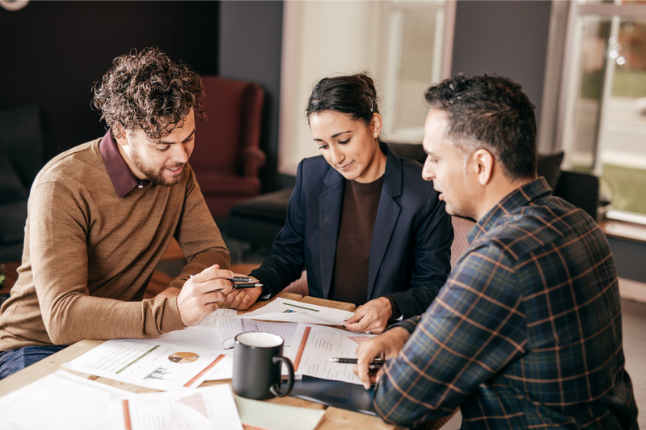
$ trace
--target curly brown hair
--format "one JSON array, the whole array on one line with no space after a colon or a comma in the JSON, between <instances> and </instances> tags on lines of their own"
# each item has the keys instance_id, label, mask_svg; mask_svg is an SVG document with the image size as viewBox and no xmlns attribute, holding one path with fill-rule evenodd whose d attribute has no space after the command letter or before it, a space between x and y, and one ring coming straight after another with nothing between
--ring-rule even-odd
<instances>
[{"instance_id":1,"label":"curly brown hair","mask_svg":"<svg viewBox=\"0 0 646 430\"><path fill-rule=\"evenodd\" d=\"M203 91L201 78L186 64L173 62L166 54L157 48L146 48L138 53L134 50L129 54L114 58L113 66L103 77L102 81L94 84L93 107L102 112L101 117L114 132L116 125L128 129L141 128L150 140L158 140L170 134L177 124L193 109L197 117L202 115L200 97Z\"/></svg>"}]
</instances>

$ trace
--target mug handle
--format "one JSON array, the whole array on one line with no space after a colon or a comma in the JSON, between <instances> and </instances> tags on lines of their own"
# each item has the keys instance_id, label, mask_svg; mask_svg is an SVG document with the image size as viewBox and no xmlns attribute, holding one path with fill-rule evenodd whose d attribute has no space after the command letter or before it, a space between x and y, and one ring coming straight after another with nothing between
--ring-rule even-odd
<instances>
[{"instance_id":1,"label":"mug handle","mask_svg":"<svg viewBox=\"0 0 646 430\"><path fill-rule=\"evenodd\" d=\"M274 396L279 397L283 397L287 395L292 391L294 383L294 371L293 366L291 362L288 358L281 356L274 356L272 359L273 363L281 362L287 367L288 371L288 376L287 385L284 391L280 391L280 382L270 387L270 391Z\"/></svg>"}]
</instances>

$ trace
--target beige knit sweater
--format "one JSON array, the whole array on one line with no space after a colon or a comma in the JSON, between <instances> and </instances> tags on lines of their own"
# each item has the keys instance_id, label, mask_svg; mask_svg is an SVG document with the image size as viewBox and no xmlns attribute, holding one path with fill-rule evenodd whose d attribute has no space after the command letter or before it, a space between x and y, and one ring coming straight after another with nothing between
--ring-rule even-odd
<instances>
[{"instance_id":1,"label":"beige knit sweater","mask_svg":"<svg viewBox=\"0 0 646 430\"><path fill-rule=\"evenodd\" d=\"M179 277L171 282L170 286L181 288L184 277L217 263L224 268L230 267L230 256L217 227L206 205L192 170L187 166L182 182L170 187L150 185L134 189L122 198L118 198L103 161L97 139L60 154L44 167L34 181L29 198L23 258L17 281L0 312L0 351L32 345L68 345L83 339L149 338L184 327L179 316L176 299L142 299L144 291L157 264L174 236L179 243L188 261Z\"/></svg>"}]
</instances>

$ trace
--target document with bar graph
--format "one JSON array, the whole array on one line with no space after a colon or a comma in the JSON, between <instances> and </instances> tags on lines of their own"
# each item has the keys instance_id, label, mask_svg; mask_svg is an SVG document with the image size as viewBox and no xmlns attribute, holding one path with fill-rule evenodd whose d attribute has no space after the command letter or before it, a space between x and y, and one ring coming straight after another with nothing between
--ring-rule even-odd
<instances>
[{"instance_id":1,"label":"document with bar graph","mask_svg":"<svg viewBox=\"0 0 646 430\"><path fill-rule=\"evenodd\" d=\"M64 365L68 369L155 389L162 390L193 386L200 376L214 366L224 357L219 351L197 348L185 349L176 345L152 340L128 339L120 339L107 341Z\"/></svg>"}]
</instances>

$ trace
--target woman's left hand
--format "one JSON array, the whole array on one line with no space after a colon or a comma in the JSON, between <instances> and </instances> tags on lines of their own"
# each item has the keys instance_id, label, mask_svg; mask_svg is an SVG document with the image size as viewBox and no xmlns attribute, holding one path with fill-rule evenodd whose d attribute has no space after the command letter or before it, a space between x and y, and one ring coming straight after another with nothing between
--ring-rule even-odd
<instances>
[{"instance_id":1,"label":"woman's left hand","mask_svg":"<svg viewBox=\"0 0 646 430\"><path fill-rule=\"evenodd\" d=\"M392 314L392 308L390 302L387 298L382 297L377 299L372 300L361 306L356 310L353 316L344 323L344 327L351 331L378 334L383 333Z\"/></svg>"}]
</instances>

